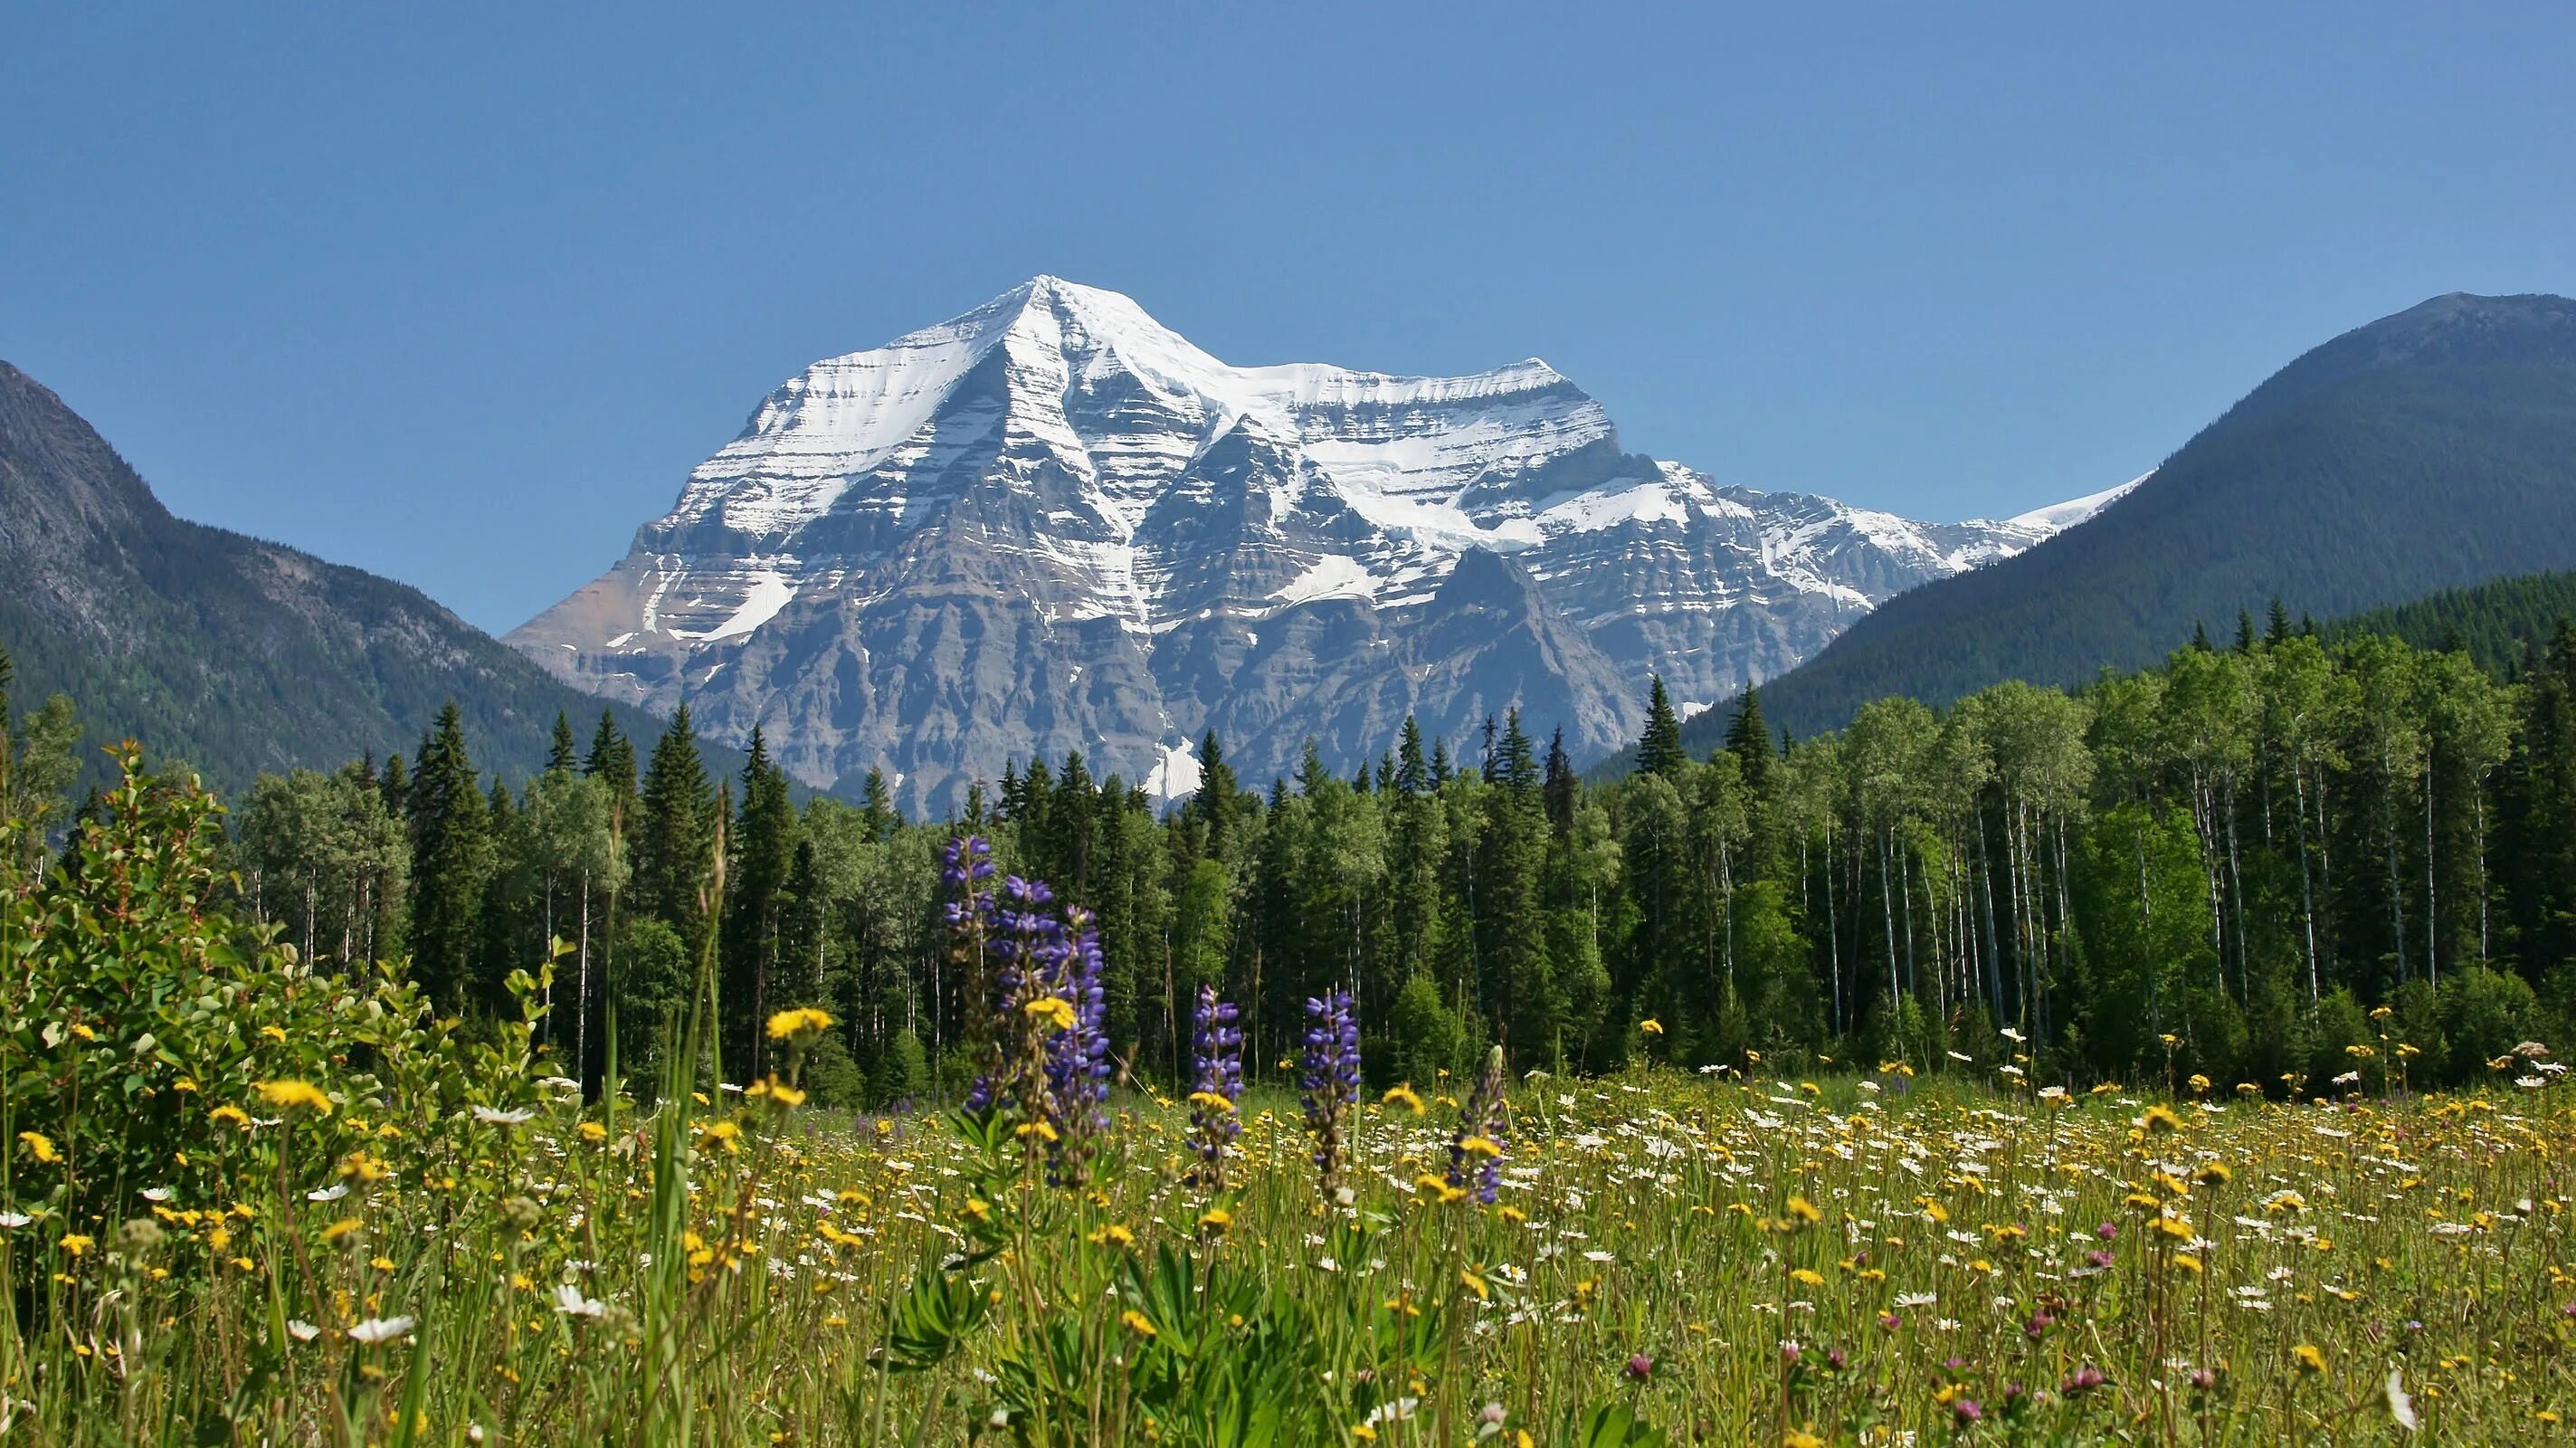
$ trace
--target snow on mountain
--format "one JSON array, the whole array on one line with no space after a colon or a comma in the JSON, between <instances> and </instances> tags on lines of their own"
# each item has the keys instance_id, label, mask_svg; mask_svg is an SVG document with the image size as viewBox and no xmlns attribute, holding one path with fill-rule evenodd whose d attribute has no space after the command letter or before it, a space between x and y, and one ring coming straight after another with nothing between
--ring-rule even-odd
<instances>
[{"instance_id":1,"label":"snow on mountain","mask_svg":"<svg viewBox=\"0 0 2576 1448\"><path fill-rule=\"evenodd\" d=\"M531 658L594 692L666 708L686 699L702 729L738 741L759 723L786 766L816 785L882 767L914 808L941 806L1012 759L1084 749L1092 765L1174 798L1196 786L1195 740L1214 728L1247 779L1292 768L1308 737L1343 772L1373 758L1408 711L1435 734L1461 740L1488 714L1518 704L1535 731L1564 727L1577 754L1605 752L1634 732L1646 674L1661 671L1678 697L1721 698L1795 664L1893 592L2022 550L2105 504L2124 488L1998 522L1919 523L1806 495L1761 493L1622 450L1600 402L1536 359L1460 378L1400 377L1317 364L1237 368L1206 354L1119 294L1040 276L951 321L812 366L765 398L740 435L692 472L672 510L642 528L625 560L509 636Z\"/></svg>"}]
</instances>

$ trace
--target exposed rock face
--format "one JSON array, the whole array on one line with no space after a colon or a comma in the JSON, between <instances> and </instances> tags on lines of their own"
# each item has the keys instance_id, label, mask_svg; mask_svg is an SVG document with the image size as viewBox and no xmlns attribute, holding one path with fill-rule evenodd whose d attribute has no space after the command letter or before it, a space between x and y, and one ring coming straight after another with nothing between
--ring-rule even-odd
<instances>
[{"instance_id":1,"label":"exposed rock face","mask_svg":"<svg viewBox=\"0 0 2576 1448\"><path fill-rule=\"evenodd\" d=\"M1517 705L1534 734L1561 728L1578 758L1608 752L1635 732L1647 674L1660 670L1678 699L1714 701L1793 665L1886 596L2027 547L2088 512L2080 503L2002 523L1917 524L1810 496L1756 493L1621 450L1601 404L1537 360L1461 378L1401 378L1310 364L1238 369L1205 354L1119 295L1042 276L960 317L867 352L821 361L767 397L741 435L692 473L677 502L611 571L512 633L508 641L581 688L664 711L686 698L703 730L734 742L759 723L787 768L817 786L883 767L908 807L939 809L1010 761L1083 749L1093 768L1174 796L1195 786L1193 743L1212 727L1249 780L1289 770L1309 737L1338 771L1375 758L1410 711L1430 734L1463 742L1486 715Z\"/></svg>"}]
</instances>

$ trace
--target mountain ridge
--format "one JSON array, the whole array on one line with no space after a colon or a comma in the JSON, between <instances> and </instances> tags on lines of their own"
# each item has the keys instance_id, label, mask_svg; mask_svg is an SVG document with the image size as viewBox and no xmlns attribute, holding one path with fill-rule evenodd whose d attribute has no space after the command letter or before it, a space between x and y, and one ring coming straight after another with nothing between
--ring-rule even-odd
<instances>
[{"instance_id":1,"label":"mountain ridge","mask_svg":"<svg viewBox=\"0 0 2576 1448\"><path fill-rule=\"evenodd\" d=\"M2196 433L2126 495L2084 522L1991 567L1932 582L1889 600L1801 665L1760 686L1766 717L1801 734L1837 727L1868 699L1897 693L1940 704L2005 678L2073 685L2104 667L2143 667L2200 624L2218 632L2277 597L2321 618L2344 616L2499 577L2576 566L2576 301L2542 293L2490 297L2450 292L2344 332L2293 359ZM1715 744L1723 726L1697 720L1684 736L1695 749Z\"/></svg>"},{"instance_id":2,"label":"mountain ridge","mask_svg":"<svg viewBox=\"0 0 2576 1448\"><path fill-rule=\"evenodd\" d=\"M713 738L739 741L761 726L786 768L819 787L882 766L909 808L937 808L1011 760L1085 749L1095 773L1139 780L1212 728L1247 778L1290 772L1309 735L1339 771L1370 761L1409 711L1435 736L1464 739L1482 715L1524 699L1579 752L1611 749L1636 727L1648 671L1700 700L1789 666L1879 600L1921 581L2019 552L2084 510L2072 503L2010 520L1928 525L1807 495L1762 493L1623 449L1606 408L1537 358L1455 378L1408 377L1307 362L1238 368L1203 352L1123 296L1041 275L947 321L813 364L762 398L742 433L699 466L616 566L507 636L562 680L613 697L666 709L684 698ZM1430 659L1410 640L1457 616L1440 585L1476 552L1511 561L1545 619L1515 634L1537 650L1535 673L1489 649Z\"/></svg>"},{"instance_id":3,"label":"mountain ridge","mask_svg":"<svg viewBox=\"0 0 2576 1448\"><path fill-rule=\"evenodd\" d=\"M176 517L104 437L47 386L0 360L0 577L0 645L10 652L22 700L60 691L72 697L84 727L83 761L97 777L100 744L136 737L158 757L183 758L229 794L243 790L258 773L336 767L366 754L411 749L444 701L457 701L479 764L518 779L538 771L557 710L570 712L587 740L603 702L574 692L414 588L265 540ZM661 724L641 710L616 705L621 728L649 739Z\"/></svg>"}]
</instances>

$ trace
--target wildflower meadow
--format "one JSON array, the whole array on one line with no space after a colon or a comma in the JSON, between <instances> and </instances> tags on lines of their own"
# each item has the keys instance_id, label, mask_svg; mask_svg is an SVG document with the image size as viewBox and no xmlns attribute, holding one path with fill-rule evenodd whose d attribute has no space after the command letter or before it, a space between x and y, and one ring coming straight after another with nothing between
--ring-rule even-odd
<instances>
[{"instance_id":1,"label":"wildflower meadow","mask_svg":"<svg viewBox=\"0 0 2576 1448\"><path fill-rule=\"evenodd\" d=\"M829 1013L789 1008L764 1021L764 1075L734 1080L696 1007L664 1050L658 1090L585 1093L538 1044L551 961L511 978L517 1019L473 1032L434 1016L397 967L323 972L214 903L207 798L132 770L45 885L16 888L0 918L6 1147L0 1199L0 1441L41 1443L590 1444L1733 1444L2550 1442L2570 1407L2569 1092L2545 1044L2525 1043L2456 1095L2407 1092L2402 1040L2357 1049L2342 1081L2174 1082L2171 1094L2035 1085L2024 1065L1771 1059L1590 1078L1506 1070L1499 1046L1478 1071L1366 1090L1353 1000L1338 990L1306 1002L1307 1030L1278 1060L1248 1061L1235 1007L1206 988L1190 1018L1190 1079L1168 1085L1125 1075L1103 1025L1100 949L1088 914L960 838L945 856L949 958L971 984L977 1079L960 1102L876 1113L821 1107L799 1083Z\"/></svg>"}]
</instances>

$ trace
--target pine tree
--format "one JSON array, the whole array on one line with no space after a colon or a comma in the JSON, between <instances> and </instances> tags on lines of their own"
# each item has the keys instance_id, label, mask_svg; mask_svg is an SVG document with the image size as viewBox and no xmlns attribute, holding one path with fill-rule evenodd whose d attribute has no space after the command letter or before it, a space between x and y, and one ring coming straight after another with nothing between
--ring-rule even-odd
<instances>
[{"instance_id":1,"label":"pine tree","mask_svg":"<svg viewBox=\"0 0 2576 1448\"><path fill-rule=\"evenodd\" d=\"M378 787L386 811L399 819L408 821L408 798L410 785L404 757L399 751L391 751L388 755L380 775Z\"/></svg>"},{"instance_id":2,"label":"pine tree","mask_svg":"<svg viewBox=\"0 0 2576 1448\"><path fill-rule=\"evenodd\" d=\"M414 887L410 940L414 973L437 1010L446 1015L461 1015L469 1005L483 1005L486 983L475 978L482 939L484 893L493 864L486 805L462 732L460 711L452 701L443 707L418 750L418 771L405 793L413 845L412 872Z\"/></svg>"},{"instance_id":3,"label":"pine tree","mask_svg":"<svg viewBox=\"0 0 2576 1448\"><path fill-rule=\"evenodd\" d=\"M1746 786L1758 796L1768 790L1773 762L1771 734L1762 713L1758 687L1749 687L1741 697L1725 740L1725 748L1737 757Z\"/></svg>"},{"instance_id":4,"label":"pine tree","mask_svg":"<svg viewBox=\"0 0 2576 1448\"><path fill-rule=\"evenodd\" d=\"M1572 827L1579 786L1578 779L1564 745L1562 726L1553 731L1545 760L1544 794L1546 813L1552 832L1560 837Z\"/></svg>"},{"instance_id":5,"label":"pine tree","mask_svg":"<svg viewBox=\"0 0 2576 1448\"><path fill-rule=\"evenodd\" d=\"M642 787L635 851L634 910L641 916L662 921L674 931L689 961L695 963L707 928L700 897L709 873L716 805L685 703L681 706L653 750Z\"/></svg>"},{"instance_id":6,"label":"pine tree","mask_svg":"<svg viewBox=\"0 0 2576 1448\"><path fill-rule=\"evenodd\" d=\"M1680 735L1680 722L1673 709L1663 679L1657 674L1652 677L1647 721L1638 748L1638 767L1640 771L1671 779L1678 778L1688 760Z\"/></svg>"},{"instance_id":7,"label":"pine tree","mask_svg":"<svg viewBox=\"0 0 2576 1448\"><path fill-rule=\"evenodd\" d=\"M882 843L891 840L903 822L901 814L892 801L891 789L881 768L871 765L866 777L863 790L863 810L868 837L871 842Z\"/></svg>"},{"instance_id":8,"label":"pine tree","mask_svg":"<svg viewBox=\"0 0 2576 1448\"><path fill-rule=\"evenodd\" d=\"M731 853L720 956L723 973L721 998L727 1005L725 1059L745 1063L753 1079L767 1072L766 1037L761 1028L771 1010L787 1002L772 987L778 964L782 900L794 862L797 821L785 773L771 760L762 730L756 724L741 777L741 806L727 840Z\"/></svg>"},{"instance_id":9,"label":"pine tree","mask_svg":"<svg viewBox=\"0 0 2576 1448\"><path fill-rule=\"evenodd\" d=\"M569 774L575 771L578 765L574 735L566 714L559 709L553 730L546 772Z\"/></svg>"},{"instance_id":10,"label":"pine tree","mask_svg":"<svg viewBox=\"0 0 2576 1448\"><path fill-rule=\"evenodd\" d=\"M2237 632L2234 645L2236 652L2241 655L2251 655L2254 650L2256 639L2254 624L2250 611L2240 609Z\"/></svg>"},{"instance_id":11,"label":"pine tree","mask_svg":"<svg viewBox=\"0 0 2576 1448\"><path fill-rule=\"evenodd\" d=\"M1404 794L1411 795L1423 793L1432 787L1430 767L1424 756L1420 729L1414 716L1409 713L1404 720L1396 756L1395 788Z\"/></svg>"},{"instance_id":12,"label":"pine tree","mask_svg":"<svg viewBox=\"0 0 2576 1448\"><path fill-rule=\"evenodd\" d=\"M1241 789L1237 776L1225 758L1215 731L1206 730L1199 749L1200 783L1185 813L1203 829L1205 857L1231 863L1233 858L1233 824L1237 811L1237 797Z\"/></svg>"},{"instance_id":13,"label":"pine tree","mask_svg":"<svg viewBox=\"0 0 2576 1448\"><path fill-rule=\"evenodd\" d=\"M2276 594L2270 599L2265 639L2268 645L2278 645L2291 636L2292 631L2286 609L2280 597Z\"/></svg>"},{"instance_id":14,"label":"pine tree","mask_svg":"<svg viewBox=\"0 0 2576 1448\"><path fill-rule=\"evenodd\" d=\"M1547 923L1539 890L1548 832L1540 769L1515 707L1486 765L1493 784L1482 792L1482 820L1476 843L1475 893L1477 942L1483 998L1497 1007L1499 1034L1518 1060L1554 1062L1563 1021L1547 950Z\"/></svg>"}]
</instances>

